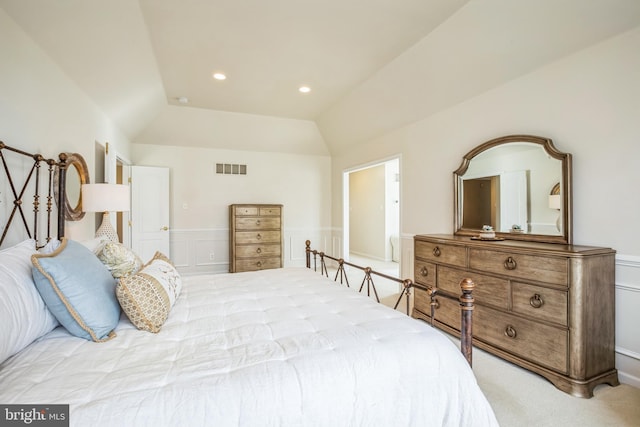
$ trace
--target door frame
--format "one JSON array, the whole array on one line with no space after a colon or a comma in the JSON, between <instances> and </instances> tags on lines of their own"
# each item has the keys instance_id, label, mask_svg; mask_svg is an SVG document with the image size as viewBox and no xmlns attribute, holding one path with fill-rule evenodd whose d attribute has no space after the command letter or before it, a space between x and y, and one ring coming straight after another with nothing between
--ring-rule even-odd
<instances>
[{"instance_id":1,"label":"door frame","mask_svg":"<svg viewBox=\"0 0 640 427\"><path fill-rule=\"evenodd\" d=\"M343 258L349 261L350 247L349 237L350 227L350 182L349 178L351 173L378 166L397 160L398 161L399 189L398 214L398 231L399 243L401 243L400 235L402 228L402 154L396 154L384 158L358 165L343 170L343 207L342 248ZM399 266L402 260L400 250Z\"/></svg>"}]
</instances>

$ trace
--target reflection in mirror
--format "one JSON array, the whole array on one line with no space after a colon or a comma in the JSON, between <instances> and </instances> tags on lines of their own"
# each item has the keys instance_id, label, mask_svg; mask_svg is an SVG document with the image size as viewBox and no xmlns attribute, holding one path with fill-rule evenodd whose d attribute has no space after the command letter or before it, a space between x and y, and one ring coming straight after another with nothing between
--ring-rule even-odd
<instances>
[{"instance_id":1,"label":"reflection in mirror","mask_svg":"<svg viewBox=\"0 0 640 427\"><path fill-rule=\"evenodd\" d=\"M66 177L66 188L65 193L71 207L77 209L80 203L80 173L77 168L77 164L70 164L67 170Z\"/></svg>"},{"instance_id":2,"label":"reflection in mirror","mask_svg":"<svg viewBox=\"0 0 640 427\"><path fill-rule=\"evenodd\" d=\"M558 152L548 139L523 135L517 135L492 140L474 149L464 157L462 165L454 174L456 195L455 202L456 221L455 226L456 234L477 236L484 225L490 225L501 238L569 243L571 239L570 206L570 155Z\"/></svg>"},{"instance_id":3,"label":"reflection in mirror","mask_svg":"<svg viewBox=\"0 0 640 427\"><path fill-rule=\"evenodd\" d=\"M67 168L65 178L65 196L66 196L64 209L65 219L71 221L76 221L82 219L85 214L82 209L81 190L82 184L90 183L88 169L84 159L79 153L66 153L67 157ZM57 168L54 177L54 191L56 203L59 197L58 190L59 174Z\"/></svg>"}]
</instances>

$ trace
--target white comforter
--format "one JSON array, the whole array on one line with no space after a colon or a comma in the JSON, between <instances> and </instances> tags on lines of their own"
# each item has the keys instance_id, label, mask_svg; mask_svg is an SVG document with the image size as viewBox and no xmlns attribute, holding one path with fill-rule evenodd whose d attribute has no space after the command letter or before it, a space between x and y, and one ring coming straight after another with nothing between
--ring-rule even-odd
<instances>
[{"instance_id":1,"label":"white comforter","mask_svg":"<svg viewBox=\"0 0 640 427\"><path fill-rule=\"evenodd\" d=\"M69 335L60 327L0 365L0 404L70 404L71 426L333 426L476 426L497 425L492 409L479 389L472 372L456 346L440 332L302 267L247 273L210 275L184 278L183 291L161 331L158 335L136 330L125 317L120 322L115 340L96 344Z\"/></svg>"}]
</instances>

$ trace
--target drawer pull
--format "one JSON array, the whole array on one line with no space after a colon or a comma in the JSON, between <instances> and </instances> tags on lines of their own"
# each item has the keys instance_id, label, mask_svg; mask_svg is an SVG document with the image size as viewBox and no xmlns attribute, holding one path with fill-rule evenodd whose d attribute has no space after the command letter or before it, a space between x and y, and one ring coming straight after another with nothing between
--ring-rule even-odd
<instances>
[{"instance_id":1,"label":"drawer pull","mask_svg":"<svg viewBox=\"0 0 640 427\"><path fill-rule=\"evenodd\" d=\"M426 266L423 266L420 271L421 276L425 277L428 276L428 270Z\"/></svg>"},{"instance_id":2,"label":"drawer pull","mask_svg":"<svg viewBox=\"0 0 640 427\"><path fill-rule=\"evenodd\" d=\"M543 306L544 302L539 294L534 294L530 299L530 305L534 308L539 308Z\"/></svg>"},{"instance_id":3,"label":"drawer pull","mask_svg":"<svg viewBox=\"0 0 640 427\"><path fill-rule=\"evenodd\" d=\"M515 260L510 255L504 262L504 268L508 270L514 270L517 268L517 264Z\"/></svg>"},{"instance_id":4,"label":"drawer pull","mask_svg":"<svg viewBox=\"0 0 640 427\"><path fill-rule=\"evenodd\" d=\"M510 325L508 325L505 330L504 334L508 337L514 339L512 338L516 338L517 334L517 333L514 327Z\"/></svg>"},{"instance_id":5,"label":"drawer pull","mask_svg":"<svg viewBox=\"0 0 640 427\"><path fill-rule=\"evenodd\" d=\"M435 257L439 257L441 255L441 251L440 251L439 247L436 246L433 250L433 254Z\"/></svg>"},{"instance_id":6,"label":"drawer pull","mask_svg":"<svg viewBox=\"0 0 640 427\"><path fill-rule=\"evenodd\" d=\"M261 222L259 219L257 220L256 221L256 225L259 226L260 226Z\"/></svg>"},{"instance_id":7,"label":"drawer pull","mask_svg":"<svg viewBox=\"0 0 640 427\"><path fill-rule=\"evenodd\" d=\"M258 268L262 267L262 265L261 261L258 261L256 264L256 265Z\"/></svg>"},{"instance_id":8,"label":"drawer pull","mask_svg":"<svg viewBox=\"0 0 640 427\"><path fill-rule=\"evenodd\" d=\"M261 240L262 238L261 234L259 232L256 237L258 239L256 240Z\"/></svg>"},{"instance_id":9,"label":"drawer pull","mask_svg":"<svg viewBox=\"0 0 640 427\"><path fill-rule=\"evenodd\" d=\"M262 253L262 249L261 248L257 248L256 251L257 254L261 254Z\"/></svg>"}]
</instances>

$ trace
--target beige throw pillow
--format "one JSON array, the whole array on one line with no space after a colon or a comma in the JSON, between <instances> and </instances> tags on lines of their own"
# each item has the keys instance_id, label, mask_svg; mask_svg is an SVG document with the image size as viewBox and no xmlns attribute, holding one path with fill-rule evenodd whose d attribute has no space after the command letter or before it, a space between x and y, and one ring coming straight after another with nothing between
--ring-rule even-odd
<instances>
[{"instance_id":1,"label":"beige throw pillow","mask_svg":"<svg viewBox=\"0 0 640 427\"><path fill-rule=\"evenodd\" d=\"M169 313L180 293L182 285L181 277L169 259L157 251L155 255L137 274L121 277L116 288L116 294L121 307L132 323L139 329L154 333L158 333L168 317Z\"/></svg>"},{"instance_id":2,"label":"beige throw pillow","mask_svg":"<svg viewBox=\"0 0 640 427\"><path fill-rule=\"evenodd\" d=\"M99 248L96 254L100 260L109 270L113 277L117 279L128 275L132 275L138 272L142 266L142 262L138 256L131 249L120 243L116 242L107 242Z\"/></svg>"}]
</instances>

